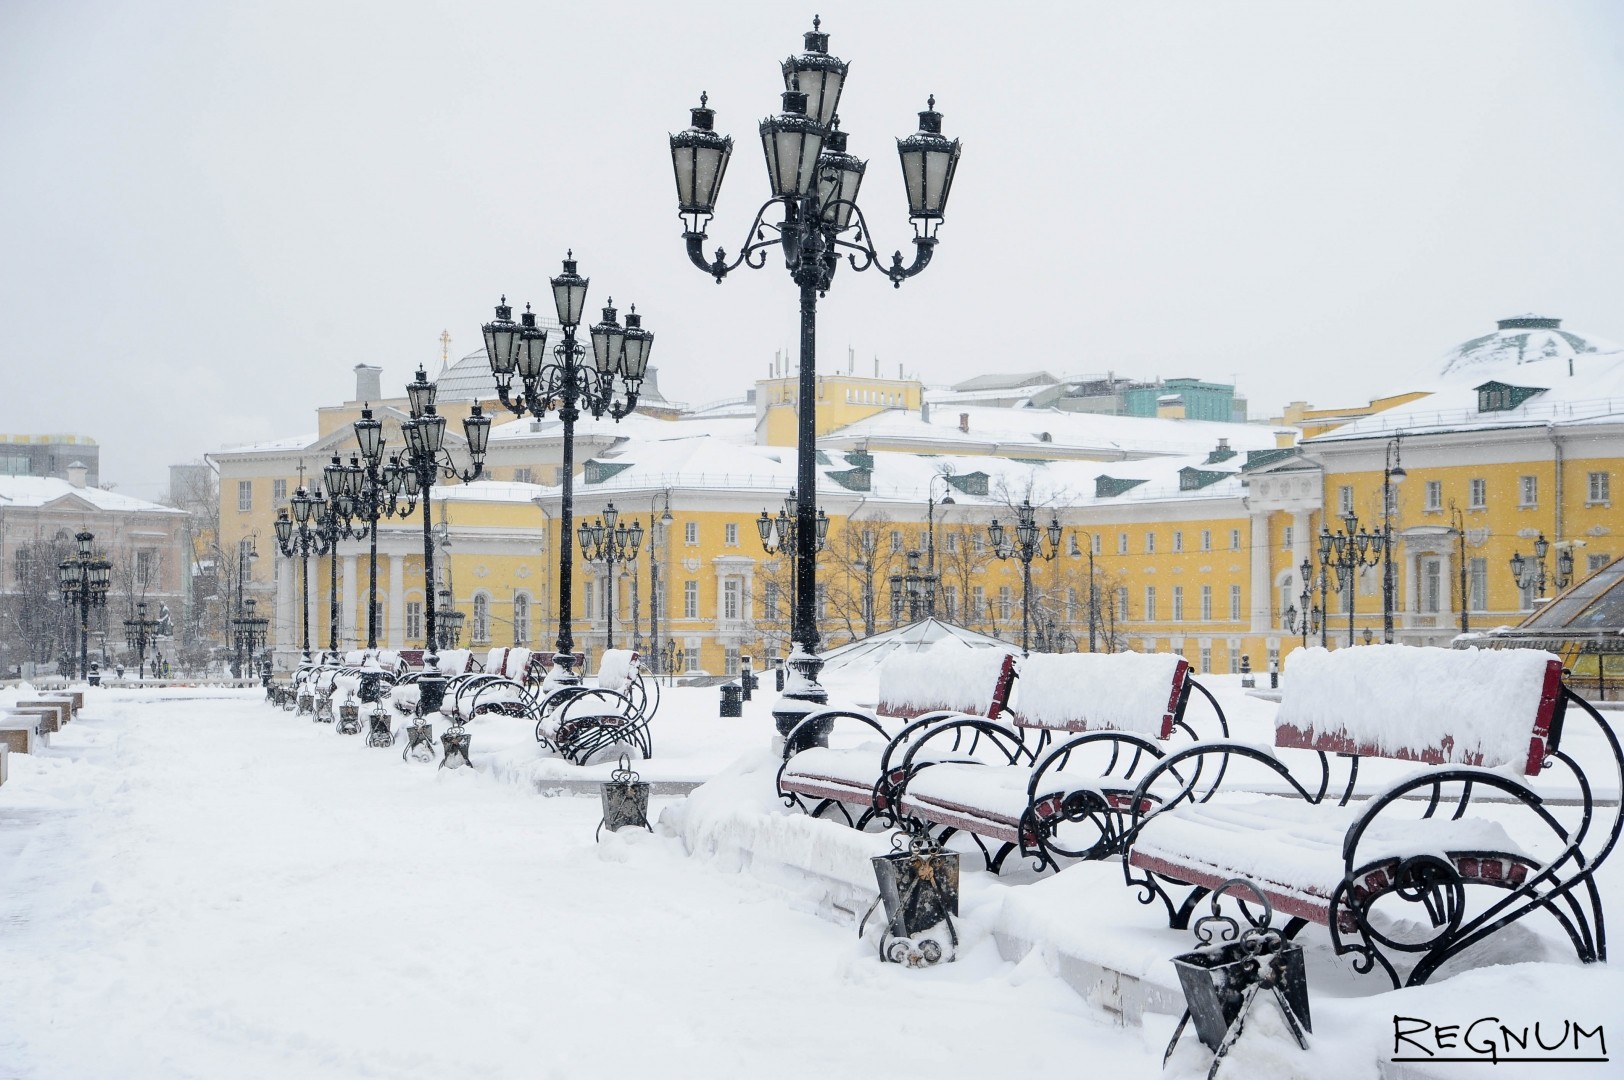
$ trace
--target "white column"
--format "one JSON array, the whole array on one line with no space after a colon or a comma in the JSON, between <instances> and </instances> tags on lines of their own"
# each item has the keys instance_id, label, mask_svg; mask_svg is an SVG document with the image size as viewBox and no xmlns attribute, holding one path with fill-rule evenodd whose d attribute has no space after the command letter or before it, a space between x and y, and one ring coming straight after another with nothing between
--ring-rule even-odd
<instances>
[{"instance_id":1,"label":"white column","mask_svg":"<svg viewBox=\"0 0 1624 1080\"><path fill-rule=\"evenodd\" d=\"M309 613L311 649L313 657L319 657L322 641L321 628L320 559L312 556L305 565L308 569L306 584L306 597ZM303 621L305 608L298 613L300 632L299 639L302 647L303 641Z\"/></svg>"},{"instance_id":2,"label":"white column","mask_svg":"<svg viewBox=\"0 0 1624 1080\"><path fill-rule=\"evenodd\" d=\"M1295 511L1293 515L1293 570L1300 568L1304 560L1310 558L1311 538L1310 531L1311 512L1307 511ZM1303 583L1299 581L1298 590L1299 592Z\"/></svg>"},{"instance_id":3,"label":"white column","mask_svg":"<svg viewBox=\"0 0 1624 1080\"><path fill-rule=\"evenodd\" d=\"M295 560L278 555L280 572L276 576L274 609L275 631L275 647L284 650L297 646L294 583L294 575L298 572Z\"/></svg>"},{"instance_id":4,"label":"white column","mask_svg":"<svg viewBox=\"0 0 1624 1080\"><path fill-rule=\"evenodd\" d=\"M1250 579L1251 628L1255 633L1268 630L1272 591L1270 549L1269 515L1267 511L1253 512L1250 517L1251 544Z\"/></svg>"},{"instance_id":5,"label":"white column","mask_svg":"<svg viewBox=\"0 0 1624 1080\"><path fill-rule=\"evenodd\" d=\"M341 637L341 648L350 645L361 646L365 641L365 619L357 620L357 557L352 554L343 557L341 568L342 579L341 586L341 609L343 626L348 629L348 634Z\"/></svg>"},{"instance_id":6,"label":"white column","mask_svg":"<svg viewBox=\"0 0 1624 1080\"><path fill-rule=\"evenodd\" d=\"M404 557L391 555L387 558L388 572L387 639L388 645L396 649L406 647L404 633ZM380 564L384 562L384 556L380 555Z\"/></svg>"}]
</instances>

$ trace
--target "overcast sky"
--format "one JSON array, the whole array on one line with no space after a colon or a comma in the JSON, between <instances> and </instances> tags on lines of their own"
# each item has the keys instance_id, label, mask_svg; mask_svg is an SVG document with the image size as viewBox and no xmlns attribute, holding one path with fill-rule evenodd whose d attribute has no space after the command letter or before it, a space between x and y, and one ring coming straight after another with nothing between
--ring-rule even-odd
<instances>
[{"instance_id":1,"label":"overcast sky","mask_svg":"<svg viewBox=\"0 0 1624 1080\"><path fill-rule=\"evenodd\" d=\"M1144 3L612 2L316 2L0 0L0 432L77 432L102 444L102 478L137 496L159 495L167 466L229 444L314 430L314 407L351 397L356 362L381 364L387 388L405 383L419 362L437 370L442 329L464 356L500 294L542 302L567 247L593 282L588 306L635 301L656 336L652 359L668 397L698 403L741 393L796 336L796 292L779 261L715 284L685 261L666 141L704 89L736 148L708 245L735 249L767 190L755 124L779 106L779 60L798 50L815 9L852 72L840 108L852 151L872 161L861 200L882 252L910 239L893 139L911 132L930 92L965 151L933 266L895 291L878 274L842 272L820 307L821 368L882 365L942 385L991 369L1235 378L1259 417L1294 399L1340 405L1402 387L1447 348L1525 310L1563 317L1565 326L1624 341L1624 5L1608 3Z\"/></svg>"}]
</instances>

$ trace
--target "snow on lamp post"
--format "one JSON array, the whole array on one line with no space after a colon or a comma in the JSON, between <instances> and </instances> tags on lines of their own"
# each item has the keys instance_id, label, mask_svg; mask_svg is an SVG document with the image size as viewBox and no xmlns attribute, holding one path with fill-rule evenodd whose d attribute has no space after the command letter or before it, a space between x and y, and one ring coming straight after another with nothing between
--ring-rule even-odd
<instances>
[{"instance_id":1,"label":"snow on lamp post","mask_svg":"<svg viewBox=\"0 0 1624 1080\"><path fill-rule=\"evenodd\" d=\"M706 258L707 229L733 149L732 138L717 134L706 94L691 112L691 127L669 137L684 243L691 262L719 282L742 265L763 269L771 249L778 248L800 296L800 353L796 487L804 495L797 508L791 665L796 673L774 713L779 732L787 734L809 709L828 700L817 680L819 635L816 620L816 312L818 296L827 293L842 257L855 272L883 264L857 200L867 163L847 152L847 134L838 127L838 106L848 70L847 63L828 53L829 37L814 18L814 29L804 35L804 51L783 61L782 111L758 125L771 192L756 214L738 254L730 261L724 248ZM960 142L945 138L931 97L915 134L897 142L914 234L914 261L906 266L899 250L881 273L896 286L923 270L932 257L960 154Z\"/></svg>"},{"instance_id":2,"label":"snow on lamp post","mask_svg":"<svg viewBox=\"0 0 1624 1080\"><path fill-rule=\"evenodd\" d=\"M1004 527L994 518L988 527L988 536L995 553L1002 561L1014 557L1020 561L1023 573L1022 632L1021 642L1023 655L1028 655L1031 597L1031 563L1038 555L1048 562L1057 557L1062 537L1062 528L1055 516L1046 528L1049 547L1044 550L1035 517L1035 511L1028 500L1024 500L1017 510L1017 520L1013 542L1006 534Z\"/></svg>"}]
</instances>

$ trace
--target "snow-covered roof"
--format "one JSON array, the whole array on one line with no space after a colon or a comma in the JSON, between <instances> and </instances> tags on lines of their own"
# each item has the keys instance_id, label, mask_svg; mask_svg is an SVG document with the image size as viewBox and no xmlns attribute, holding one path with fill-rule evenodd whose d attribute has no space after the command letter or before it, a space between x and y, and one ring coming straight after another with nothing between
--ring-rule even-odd
<instances>
[{"instance_id":1,"label":"snow-covered roof","mask_svg":"<svg viewBox=\"0 0 1624 1080\"><path fill-rule=\"evenodd\" d=\"M1415 434L1510 428L1576 425L1624 421L1624 348L1593 339L1583 339L1592 347L1581 350L1551 347L1541 355L1511 348L1473 350L1471 362L1457 366L1424 397L1350 422L1307 442L1317 444L1390 436L1398 431ZM1482 410L1478 388L1494 382L1518 390L1516 406ZM1486 362L1491 354L1499 357L1498 367ZM1554 331L1540 331L1564 339Z\"/></svg>"},{"instance_id":2,"label":"snow-covered roof","mask_svg":"<svg viewBox=\"0 0 1624 1080\"><path fill-rule=\"evenodd\" d=\"M752 443L755 437L753 412L746 416L710 416L690 418L662 419L634 413L616 421L610 417L595 418L586 413L574 423L576 438L589 437L654 442L708 435L731 442ZM563 424L554 413L538 420L528 417L493 425L490 435L491 443L534 438L561 438Z\"/></svg>"},{"instance_id":3,"label":"snow-covered roof","mask_svg":"<svg viewBox=\"0 0 1624 1080\"><path fill-rule=\"evenodd\" d=\"M1012 650L1011 643L941 620L928 618L896 629L859 639L821 654L826 664L820 677L848 680L877 678L880 667L887 658L900 653L916 653L930 648L939 642L950 639L968 648L995 650L1002 654ZM987 679L986 688L989 698L993 680Z\"/></svg>"},{"instance_id":4,"label":"snow-covered roof","mask_svg":"<svg viewBox=\"0 0 1624 1080\"><path fill-rule=\"evenodd\" d=\"M1618 345L1592 336L1561 329L1561 319L1531 314L1498 320L1496 332L1472 339L1448 351L1441 360L1439 373L1444 379L1477 381L1487 372L1550 360L1563 362L1598 353L1617 353L1621 351Z\"/></svg>"},{"instance_id":5,"label":"snow-covered roof","mask_svg":"<svg viewBox=\"0 0 1624 1080\"><path fill-rule=\"evenodd\" d=\"M1107 462L1088 460L1020 460L999 456L942 456L885 451L870 452L819 451L819 496L859 495L871 504L888 503L917 507L925 502L933 484L936 498L950 493L956 503L1001 507L1028 496L1034 504L1068 508L1153 502L1239 498L1243 493L1239 472L1246 456L1238 452L1216 461L1214 452ZM716 435L650 440L628 439L589 460L584 477L576 479L576 497L674 489L785 493L796 484L796 450L792 447L761 446ZM656 427L671 428L675 424L654 422ZM945 486L940 479L945 473L951 477Z\"/></svg>"},{"instance_id":6,"label":"snow-covered roof","mask_svg":"<svg viewBox=\"0 0 1624 1080\"><path fill-rule=\"evenodd\" d=\"M0 475L0 506L26 508L40 508L70 496L82 499L99 510L115 512L144 512L182 515L184 511L94 487L76 487L64 479L45 477Z\"/></svg>"},{"instance_id":7,"label":"snow-covered roof","mask_svg":"<svg viewBox=\"0 0 1624 1080\"><path fill-rule=\"evenodd\" d=\"M1037 457L1058 453L1104 460L1195 453L1212 449L1223 438L1237 451L1268 449L1275 447L1275 427L1178 419L1117 416L1070 412L1045 408L1006 408L966 406L955 411L933 410L928 421L913 411L888 410L834 431L820 439L820 446L849 447L868 441L927 448L932 444L986 447L988 453L1016 454L1029 447ZM966 418L967 431L960 428L961 414Z\"/></svg>"},{"instance_id":8,"label":"snow-covered roof","mask_svg":"<svg viewBox=\"0 0 1624 1080\"><path fill-rule=\"evenodd\" d=\"M318 441L320 435L314 431L303 435L285 437L256 443L230 444L221 447L217 453L226 454L233 454L263 452L283 452L300 450L310 446Z\"/></svg>"}]
</instances>

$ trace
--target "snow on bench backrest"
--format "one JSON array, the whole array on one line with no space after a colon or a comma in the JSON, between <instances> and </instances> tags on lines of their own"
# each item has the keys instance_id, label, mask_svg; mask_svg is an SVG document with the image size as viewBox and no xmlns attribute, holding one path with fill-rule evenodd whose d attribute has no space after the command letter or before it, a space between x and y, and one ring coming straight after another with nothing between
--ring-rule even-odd
<instances>
[{"instance_id":1,"label":"snow on bench backrest","mask_svg":"<svg viewBox=\"0 0 1624 1080\"><path fill-rule=\"evenodd\" d=\"M608 649L603 652L599 660L598 681L599 688L611 690L617 693L624 693L637 673L638 654L632 650Z\"/></svg>"},{"instance_id":2,"label":"snow on bench backrest","mask_svg":"<svg viewBox=\"0 0 1624 1080\"><path fill-rule=\"evenodd\" d=\"M928 712L944 710L997 718L1007 705L1014 661L1013 654L998 648L974 648L950 637L918 652L896 651L882 662L879 672L878 713L910 719Z\"/></svg>"},{"instance_id":3,"label":"snow on bench backrest","mask_svg":"<svg viewBox=\"0 0 1624 1080\"><path fill-rule=\"evenodd\" d=\"M1124 653L1038 654L1023 659L1014 710L1016 722L1024 726L1074 731L1107 729L1134 732L1165 740L1170 736L1185 697L1189 663L1177 654Z\"/></svg>"},{"instance_id":4,"label":"snow on bench backrest","mask_svg":"<svg viewBox=\"0 0 1624 1080\"><path fill-rule=\"evenodd\" d=\"M443 650L438 653L439 671L448 676L466 673L478 670L477 664L473 656L472 650L458 649L460 650Z\"/></svg>"},{"instance_id":5,"label":"snow on bench backrest","mask_svg":"<svg viewBox=\"0 0 1624 1080\"><path fill-rule=\"evenodd\" d=\"M1535 650L1462 650L1394 645L1374 645L1328 651L1318 648L1294 651L1288 659L1276 723L1276 745L1417 761L1496 767L1515 764L1532 776L1540 771L1561 690L1561 661L1551 653Z\"/></svg>"},{"instance_id":6,"label":"snow on bench backrest","mask_svg":"<svg viewBox=\"0 0 1624 1080\"><path fill-rule=\"evenodd\" d=\"M531 653L528 648L505 648L500 647L489 650L484 666L485 673L493 673L515 681L524 682L526 669Z\"/></svg>"}]
</instances>

